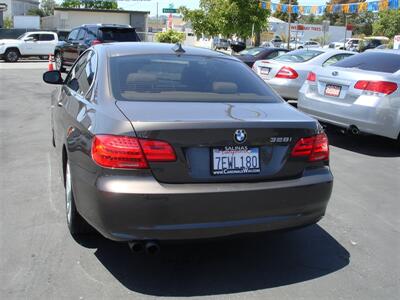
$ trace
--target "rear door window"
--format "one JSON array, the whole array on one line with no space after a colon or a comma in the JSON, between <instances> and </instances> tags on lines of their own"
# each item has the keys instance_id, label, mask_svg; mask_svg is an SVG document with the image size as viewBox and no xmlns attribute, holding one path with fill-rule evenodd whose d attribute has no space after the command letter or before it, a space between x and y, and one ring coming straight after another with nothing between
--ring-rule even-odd
<instances>
[{"instance_id":1,"label":"rear door window","mask_svg":"<svg viewBox=\"0 0 400 300\"><path fill-rule=\"evenodd\" d=\"M55 39L54 36L55 35L49 34L40 34L39 39L41 41L53 41Z\"/></svg>"},{"instance_id":2,"label":"rear door window","mask_svg":"<svg viewBox=\"0 0 400 300\"><path fill-rule=\"evenodd\" d=\"M338 62L334 64L334 66L346 68L354 68L368 71L372 71L388 73L394 73L400 70L400 56L399 54L380 52L363 52L365 53L355 55Z\"/></svg>"},{"instance_id":3,"label":"rear door window","mask_svg":"<svg viewBox=\"0 0 400 300\"><path fill-rule=\"evenodd\" d=\"M208 57L186 55L182 56L170 55L136 55L132 56L114 57L110 59L111 72L110 77L114 97L119 100L134 101L215 102L277 102L281 101L261 79L249 68L238 61L224 58Z\"/></svg>"},{"instance_id":4,"label":"rear door window","mask_svg":"<svg viewBox=\"0 0 400 300\"><path fill-rule=\"evenodd\" d=\"M85 34L86 34L86 30L82 29L80 29L77 37L77 40L84 40Z\"/></svg>"},{"instance_id":5,"label":"rear door window","mask_svg":"<svg viewBox=\"0 0 400 300\"><path fill-rule=\"evenodd\" d=\"M140 41L140 39L137 34L134 28L117 28L111 27L109 28L105 27L99 29L99 35L100 39L104 42L111 42L115 41L120 42L133 42Z\"/></svg>"},{"instance_id":6,"label":"rear door window","mask_svg":"<svg viewBox=\"0 0 400 300\"><path fill-rule=\"evenodd\" d=\"M87 32L86 39L93 40L97 39L97 27L89 26L91 27L87 27Z\"/></svg>"},{"instance_id":7,"label":"rear door window","mask_svg":"<svg viewBox=\"0 0 400 300\"><path fill-rule=\"evenodd\" d=\"M324 62L322 66L329 66L342 60L345 58L352 56L354 54L349 54L345 53L347 54L338 54L331 57Z\"/></svg>"},{"instance_id":8,"label":"rear door window","mask_svg":"<svg viewBox=\"0 0 400 300\"><path fill-rule=\"evenodd\" d=\"M68 36L67 40L72 41L72 40L76 40L78 35L79 29L76 29L72 31L71 32Z\"/></svg>"}]
</instances>

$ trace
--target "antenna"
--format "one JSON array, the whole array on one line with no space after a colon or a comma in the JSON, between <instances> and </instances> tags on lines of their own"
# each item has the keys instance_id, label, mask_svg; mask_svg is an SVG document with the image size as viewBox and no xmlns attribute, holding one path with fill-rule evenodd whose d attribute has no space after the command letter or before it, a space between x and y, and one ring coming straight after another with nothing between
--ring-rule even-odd
<instances>
[{"instance_id":1,"label":"antenna","mask_svg":"<svg viewBox=\"0 0 400 300\"><path fill-rule=\"evenodd\" d=\"M180 44L179 42L175 44L172 49L175 53L179 54L187 52L182 48L181 42Z\"/></svg>"}]
</instances>

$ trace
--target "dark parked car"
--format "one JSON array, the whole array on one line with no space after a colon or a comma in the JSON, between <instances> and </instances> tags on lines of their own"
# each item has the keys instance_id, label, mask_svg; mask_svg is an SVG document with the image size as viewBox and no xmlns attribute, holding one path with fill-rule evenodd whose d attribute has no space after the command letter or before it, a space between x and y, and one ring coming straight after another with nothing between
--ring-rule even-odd
<instances>
[{"instance_id":1,"label":"dark parked car","mask_svg":"<svg viewBox=\"0 0 400 300\"><path fill-rule=\"evenodd\" d=\"M272 59L289 51L290 50L278 48L254 47L256 48L252 48L241 51L236 57L243 61L244 62L250 67L252 67L254 63L258 60L268 59Z\"/></svg>"},{"instance_id":2,"label":"dark parked car","mask_svg":"<svg viewBox=\"0 0 400 300\"><path fill-rule=\"evenodd\" d=\"M331 194L333 179L329 166L329 151L327 137L317 121L298 111L285 102L249 68L233 57L206 49L151 43L116 43L107 45L96 45L83 53L63 81L60 71L47 71L43 77L45 82L60 85L58 91L53 93L51 114L54 146L64 175L67 221L71 234L77 235L92 226L106 237L118 241L129 241L134 249L143 242L153 241L145 248L158 249L154 241L171 239L190 239L226 236L236 234L292 228L315 223L323 217Z\"/></svg>"},{"instance_id":3,"label":"dark parked car","mask_svg":"<svg viewBox=\"0 0 400 300\"><path fill-rule=\"evenodd\" d=\"M66 66L71 66L80 55L83 52L91 46L102 43L119 42L138 42L140 39L135 29L128 25L106 24L93 24L89 25L83 25L77 28L72 29L65 41L58 42L54 53L56 69L59 70L64 71Z\"/></svg>"},{"instance_id":4,"label":"dark parked car","mask_svg":"<svg viewBox=\"0 0 400 300\"><path fill-rule=\"evenodd\" d=\"M231 41L230 44L231 49L235 52L239 52L244 50L245 48L246 50L246 43L245 43L241 41Z\"/></svg>"},{"instance_id":5,"label":"dark parked car","mask_svg":"<svg viewBox=\"0 0 400 300\"><path fill-rule=\"evenodd\" d=\"M378 39L366 39L363 44L360 48L361 53L362 52L370 49L374 49L382 45L382 41Z\"/></svg>"}]
</instances>

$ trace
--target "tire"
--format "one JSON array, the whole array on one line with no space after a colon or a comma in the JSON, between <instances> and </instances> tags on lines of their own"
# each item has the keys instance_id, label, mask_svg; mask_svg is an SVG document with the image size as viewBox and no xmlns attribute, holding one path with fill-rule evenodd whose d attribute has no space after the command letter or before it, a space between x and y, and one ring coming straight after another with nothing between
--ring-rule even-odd
<instances>
[{"instance_id":1,"label":"tire","mask_svg":"<svg viewBox=\"0 0 400 300\"><path fill-rule=\"evenodd\" d=\"M70 232L73 237L77 237L83 234L91 233L95 230L84 220L77 210L75 203L75 200L73 192L72 183L72 178L70 170L70 164L67 160L65 170L65 193L66 211L66 215L68 228Z\"/></svg>"},{"instance_id":2,"label":"tire","mask_svg":"<svg viewBox=\"0 0 400 300\"><path fill-rule=\"evenodd\" d=\"M299 46L298 49L303 49L303 47L301 46Z\"/></svg>"},{"instance_id":3,"label":"tire","mask_svg":"<svg viewBox=\"0 0 400 300\"><path fill-rule=\"evenodd\" d=\"M60 52L56 52L55 56L54 57L56 71L57 70L61 71L59 72L63 72L65 71L65 67L63 65L63 60L62 56Z\"/></svg>"},{"instance_id":4,"label":"tire","mask_svg":"<svg viewBox=\"0 0 400 300\"><path fill-rule=\"evenodd\" d=\"M17 49L7 49L4 55L4 60L7 62L17 62L20 56L19 50Z\"/></svg>"}]
</instances>

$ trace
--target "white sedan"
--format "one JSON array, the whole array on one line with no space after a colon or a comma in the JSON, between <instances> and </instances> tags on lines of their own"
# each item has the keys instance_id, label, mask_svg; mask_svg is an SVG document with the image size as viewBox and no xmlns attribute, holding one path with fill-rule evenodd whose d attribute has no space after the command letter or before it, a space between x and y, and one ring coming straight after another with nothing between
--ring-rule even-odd
<instances>
[{"instance_id":1,"label":"white sedan","mask_svg":"<svg viewBox=\"0 0 400 300\"><path fill-rule=\"evenodd\" d=\"M309 72L319 66L327 66L355 54L352 52L340 50L326 49L304 49L292 51L270 60L260 60L255 62L252 69L282 97L289 100L293 100L297 99L299 90L305 81Z\"/></svg>"}]
</instances>

